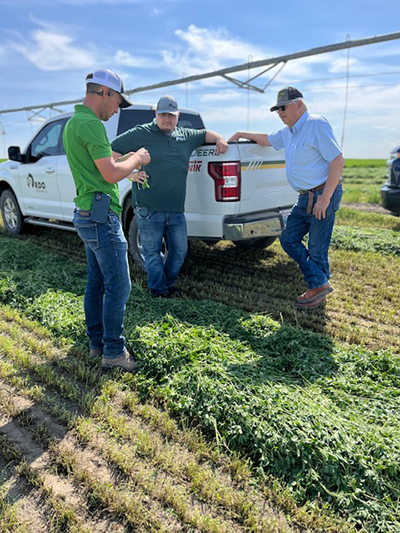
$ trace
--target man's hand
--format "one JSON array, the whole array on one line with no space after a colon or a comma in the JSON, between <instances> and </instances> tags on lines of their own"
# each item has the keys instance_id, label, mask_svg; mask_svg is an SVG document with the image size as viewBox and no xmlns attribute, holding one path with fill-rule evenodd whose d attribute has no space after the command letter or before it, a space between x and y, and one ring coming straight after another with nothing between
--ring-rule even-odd
<instances>
[{"instance_id":1,"label":"man's hand","mask_svg":"<svg viewBox=\"0 0 400 533\"><path fill-rule=\"evenodd\" d=\"M326 197L322 194L323 195L319 195L313 209L313 215L319 220L324 219L326 215L326 211L330 203L330 198Z\"/></svg>"},{"instance_id":2,"label":"man's hand","mask_svg":"<svg viewBox=\"0 0 400 533\"><path fill-rule=\"evenodd\" d=\"M271 146L268 138L268 134L260 133L256 132L238 131L229 138L227 142L232 142L237 141L242 138L242 139L246 139L255 142L261 146Z\"/></svg>"},{"instance_id":3,"label":"man's hand","mask_svg":"<svg viewBox=\"0 0 400 533\"><path fill-rule=\"evenodd\" d=\"M142 166L143 165L146 165L150 163L151 159L149 152L144 148L140 148L136 153L136 155L140 157Z\"/></svg>"},{"instance_id":4,"label":"man's hand","mask_svg":"<svg viewBox=\"0 0 400 533\"><path fill-rule=\"evenodd\" d=\"M135 170L128 176L129 181L136 182L140 184L143 184L149 176L148 175L145 171L141 171Z\"/></svg>"},{"instance_id":5,"label":"man's hand","mask_svg":"<svg viewBox=\"0 0 400 533\"><path fill-rule=\"evenodd\" d=\"M241 134L240 133L242 132L237 131L239 132L237 132L231 136L228 140L228 142L232 142L237 141L241 138Z\"/></svg>"},{"instance_id":6,"label":"man's hand","mask_svg":"<svg viewBox=\"0 0 400 533\"><path fill-rule=\"evenodd\" d=\"M217 155L222 154L226 152L228 148L228 143L223 139L219 139L216 143L216 153Z\"/></svg>"}]
</instances>

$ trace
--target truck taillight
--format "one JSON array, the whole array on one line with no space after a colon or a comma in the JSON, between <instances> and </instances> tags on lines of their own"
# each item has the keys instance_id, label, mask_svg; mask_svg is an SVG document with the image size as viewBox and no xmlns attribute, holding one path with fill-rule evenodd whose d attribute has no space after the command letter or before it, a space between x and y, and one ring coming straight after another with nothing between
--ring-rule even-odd
<instances>
[{"instance_id":1,"label":"truck taillight","mask_svg":"<svg viewBox=\"0 0 400 533\"><path fill-rule=\"evenodd\" d=\"M215 198L217 202L237 201L240 200L241 188L241 170L239 161L233 162L210 162L208 165L208 172L214 181L215 185Z\"/></svg>"}]
</instances>

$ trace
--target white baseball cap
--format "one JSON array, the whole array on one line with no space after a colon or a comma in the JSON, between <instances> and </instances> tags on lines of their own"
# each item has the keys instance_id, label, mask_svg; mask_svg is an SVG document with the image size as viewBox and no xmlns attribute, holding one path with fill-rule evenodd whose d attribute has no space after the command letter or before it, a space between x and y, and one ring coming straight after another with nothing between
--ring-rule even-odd
<instances>
[{"instance_id":1,"label":"white baseball cap","mask_svg":"<svg viewBox=\"0 0 400 533\"><path fill-rule=\"evenodd\" d=\"M100 85L105 86L119 93L123 99L119 107L124 108L131 106L132 104L128 97L124 94L124 90L123 83L120 77L115 73L110 70L106 69L99 69L90 74L87 75L86 80L86 84L91 83L95 83Z\"/></svg>"}]
</instances>

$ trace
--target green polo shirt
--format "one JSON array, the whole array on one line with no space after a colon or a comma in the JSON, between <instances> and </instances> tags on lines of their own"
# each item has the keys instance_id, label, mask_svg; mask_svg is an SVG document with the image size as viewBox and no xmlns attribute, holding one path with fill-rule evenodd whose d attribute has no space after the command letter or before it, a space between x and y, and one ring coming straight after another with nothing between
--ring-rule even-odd
<instances>
[{"instance_id":1,"label":"green polo shirt","mask_svg":"<svg viewBox=\"0 0 400 533\"><path fill-rule=\"evenodd\" d=\"M64 146L68 162L75 182L77 195L73 200L79 209L91 211L94 192L102 192L111 196L110 207L118 216L122 210L119 200L118 186L104 180L94 161L101 158L110 157L112 153L104 125L92 110L84 105L76 105L74 115L68 120L63 133Z\"/></svg>"},{"instance_id":2,"label":"green polo shirt","mask_svg":"<svg viewBox=\"0 0 400 533\"><path fill-rule=\"evenodd\" d=\"M130 151L136 151L142 147L146 148L150 152L151 162L144 168L149 176L148 183L150 187L144 189L135 182L132 187L133 205L144 206L148 207L151 212L183 212L185 202L188 165L192 151L205 143L206 129L201 130L177 127L169 136L160 130L155 119L150 123L139 125L118 136L111 144L113 151L124 154Z\"/></svg>"}]
</instances>

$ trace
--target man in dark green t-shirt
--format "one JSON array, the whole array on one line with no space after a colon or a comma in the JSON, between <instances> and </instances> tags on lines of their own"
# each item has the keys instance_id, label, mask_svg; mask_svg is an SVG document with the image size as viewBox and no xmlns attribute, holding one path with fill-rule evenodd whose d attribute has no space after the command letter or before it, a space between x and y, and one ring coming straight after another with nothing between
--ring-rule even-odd
<instances>
[{"instance_id":1,"label":"man in dark green t-shirt","mask_svg":"<svg viewBox=\"0 0 400 533\"><path fill-rule=\"evenodd\" d=\"M187 252L187 231L184 210L189 159L193 150L205 143L216 143L217 153L224 153L229 146L220 134L211 131L177 127L179 114L177 102L170 96L163 96L157 104L156 118L150 123L139 125L118 136L111 144L114 158L143 146L147 148L151 156L151 161L146 168L148 186L141 186L137 183L133 183L132 192L132 199L143 248L148 282L152 296L168 298L175 292L175 283ZM163 237L168 243L168 254L164 264L161 254Z\"/></svg>"},{"instance_id":2,"label":"man in dark green t-shirt","mask_svg":"<svg viewBox=\"0 0 400 533\"><path fill-rule=\"evenodd\" d=\"M117 112L119 107L127 107L132 104L123 93L123 84L118 75L108 70L99 70L86 76L86 96L82 105L75 106L75 115L67 122L63 135L64 146L76 187L77 195L74 201L76 205L73 223L85 245L87 260L87 283L84 300L84 308L91 356L102 356L102 368L108 370L118 366L131 372L135 367L136 362L126 349L122 335L125 306L130 293L131 286L127 256L127 244L119 220L119 215L122 209L119 200L117 182L130 175L132 171L149 162L150 158L147 149L139 148L136 153L128 153L126 158L118 163L114 161L104 125L101 121L106 121ZM100 223L93 210L94 197L105 202L104 221Z\"/></svg>"}]
</instances>

